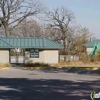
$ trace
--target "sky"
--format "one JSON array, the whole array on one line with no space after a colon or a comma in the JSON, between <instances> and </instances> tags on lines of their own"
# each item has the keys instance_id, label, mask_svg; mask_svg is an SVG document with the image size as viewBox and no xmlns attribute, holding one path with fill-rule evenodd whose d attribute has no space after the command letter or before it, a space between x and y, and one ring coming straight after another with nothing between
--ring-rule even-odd
<instances>
[{"instance_id":1,"label":"sky","mask_svg":"<svg viewBox=\"0 0 100 100\"><path fill-rule=\"evenodd\" d=\"M76 18L77 24L81 25L83 27L87 27L90 31L90 32L94 34L94 36L98 39L100 39L100 0L42 0L44 4L52 10L54 9L52 8L60 7L64 6L65 7L69 10L71 10L74 14Z\"/></svg>"}]
</instances>

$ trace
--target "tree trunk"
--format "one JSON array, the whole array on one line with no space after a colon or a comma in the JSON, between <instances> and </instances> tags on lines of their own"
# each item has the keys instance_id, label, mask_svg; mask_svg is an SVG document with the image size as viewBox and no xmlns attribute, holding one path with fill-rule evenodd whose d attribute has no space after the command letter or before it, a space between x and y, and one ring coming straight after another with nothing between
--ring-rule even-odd
<instances>
[{"instance_id":1,"label":"tree trunk","mask_svg":"<svg viewBox=\"0 0 100 100\"><path fill-rule=\"evenodd\" d=\"M69 51L70 53L69 48L69 41L67 41L67 48L68 56L67 54L68 58L68 62L70 62L70 56Z\"/></svg>"},{"instance_id":2,"label":"tree trunk","mask_svg":"<svg viewBox=\"0 0 100 100\"><path fill-rule=\"evenodd\" d=\"M65 53L64 57L64 61L65 63L67 59L66 56L66 39L65 37L63 41L64 49L64 55Z\"/></svg>"},{"instance_id":3,"label":"tree trunk","mask_svg":"<svg viewBox=\"0 0 100 100\"><path fill-rule=\"evenodd\" d=\"M9 37L10 33L9 30L8 23L3 23L3 25L5 29L5 33L6 37Z\"/></svg>"}]
</instances>

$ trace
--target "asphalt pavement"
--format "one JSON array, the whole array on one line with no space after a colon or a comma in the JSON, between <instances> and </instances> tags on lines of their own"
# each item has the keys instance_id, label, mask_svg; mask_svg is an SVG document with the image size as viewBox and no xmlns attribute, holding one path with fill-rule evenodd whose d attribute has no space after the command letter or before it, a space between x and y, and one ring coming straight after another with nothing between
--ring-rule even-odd
<instances>
[{"instance_id":1,"label":"asphalt pavement","mask_svg":"<svg viewBox=\"0 0 100 100\"><path fill-rule=\"evenodd\" d=\"M60 70L53 70L55 69L49 70L24 70L23 68L17 67L12 67L8 70L4 70L0 71L0 100L91 100L90 97L91 91L100 92L100 71L94 71L76 70L64 70L66 69Z\"/></svg>"}]
</instances>

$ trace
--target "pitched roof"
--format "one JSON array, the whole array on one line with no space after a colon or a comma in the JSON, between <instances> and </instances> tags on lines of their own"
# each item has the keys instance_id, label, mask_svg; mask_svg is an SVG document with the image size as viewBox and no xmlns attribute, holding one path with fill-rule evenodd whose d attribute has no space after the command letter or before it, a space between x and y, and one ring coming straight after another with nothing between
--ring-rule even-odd
<instances>
[{"instance_id":1,"label":"pitched roof","mask_svg":"<svg viewBox=\"0 0 100 100\"><path fill-rule=\"evenodd\" d=\"M23 38L9 37L0 37L0 48L30 48L45 49L63 49L63 46L60 44L45 38Z\"/></svg>"},{"instance_id":2,"label":"pitched roof","mask_svg":"<svg viewBox=\"0 0 100 100\"><path fill-rule=\"evenodd\" d=\"M83 44L83 46L88 47L94 47L95 44L98 44L96 45L100 44L100 40L96 40L85 44Z\"/></svg>"}]
</instances>

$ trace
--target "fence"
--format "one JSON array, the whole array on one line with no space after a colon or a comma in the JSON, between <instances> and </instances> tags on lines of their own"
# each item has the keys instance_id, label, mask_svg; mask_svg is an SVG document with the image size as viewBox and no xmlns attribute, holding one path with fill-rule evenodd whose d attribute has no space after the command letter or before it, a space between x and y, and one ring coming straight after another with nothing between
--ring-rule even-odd
<instances>
[{"instance_id":1,"label":"fence","mask_svg":"<svg viewBox=\"0 0 100 100\"><path fill-rule=\"evenodd\" d=\"M75 55L73 57L72 55L68 56L66 55L66 60L69 61L67 60L74 61L78 61L79 59L79 57ZM59 55L59 60L64 60L64 57L65 55Z\"/></svg>"},{"instance_id":2,"label":"fence","mask_svg":"<svg viewBox=\"0 0 100 100\"><path fill-rule=\"evenodd\" d=\"M15 56L11 56L11 63L17 63L17 57ZM18 63L23 63L24 59L24 56L19 56L18 59Z\"/></svg>"}]
</instances>

